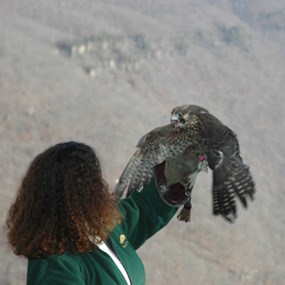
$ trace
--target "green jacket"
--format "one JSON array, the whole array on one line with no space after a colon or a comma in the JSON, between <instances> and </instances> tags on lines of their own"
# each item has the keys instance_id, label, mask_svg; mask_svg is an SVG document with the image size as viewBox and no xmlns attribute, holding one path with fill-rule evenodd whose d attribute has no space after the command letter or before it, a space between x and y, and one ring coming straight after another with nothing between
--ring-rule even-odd
<instances>
[{"instance_id":1,"label":"green jacket","mask_svg":"<svg viewBox=\"0 0 285 285\"><path fill-rule=\"evenodd\" d=\"M123 220L121 224L117 225L110 235L109 244L115 252L125 268L133 285L141 285L145 284L145 273L143 264L136 251L146 240L166 225L176 212L177 208L170 207L163 202L158 192L155 187L154 181L140 192L136 192L129 198L124 199L120 201L120 208L123 216ZM59 255L53 255L43 259L29 260L28 264L27 281L27 285L100 285L104 284L109 285L124 285L126 282L122 274L109 256L103 251L96 249L95 251L83 254L70 254L66 253Z\"/></svg>"}]
</instances>

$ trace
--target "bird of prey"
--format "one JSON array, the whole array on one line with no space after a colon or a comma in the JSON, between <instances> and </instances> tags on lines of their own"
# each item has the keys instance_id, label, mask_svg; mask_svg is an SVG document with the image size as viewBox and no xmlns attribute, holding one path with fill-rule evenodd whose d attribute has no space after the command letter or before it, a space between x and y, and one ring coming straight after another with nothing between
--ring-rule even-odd
<instances>
[{"instance_id":1,"label":"bird of prey","mask_svg":"<svg viewBox=\"0 0 285 285\"><path fill-rule=\"evenodd\" d=\"M158 187L165 187L165 189L161 188L160 191L164 198L171 203L171 199L177 194L175 189L172 191L168 191L175 183L179 182L183 186L185 197L183 201L184 207L178 216L179 220L190 221L191 198L191 194L197 175L200 171L207 171L207 167L211 169L213 174L212 184L213 210L213 215L220 215L230 222L233 222L237 217L237 207L236 198L238 197L242 204L246 209L248 203L248 199L253 200L255 189L255 185L248 166L243 161L240 154L239 144L235 133L204 108L196 105L183 105L174 108L171 113L171 124L156 128L148 133L139 140L136 151L130 160L122 174L115 188L115 193L121 198L125 193L127 197L134 191L139 191L142 187L150 182L154 175L154 168L163 165L163 171L167 177L177 177L176 181L167 181L167 185L157 182Z\"/></svg>"}]
</instances>

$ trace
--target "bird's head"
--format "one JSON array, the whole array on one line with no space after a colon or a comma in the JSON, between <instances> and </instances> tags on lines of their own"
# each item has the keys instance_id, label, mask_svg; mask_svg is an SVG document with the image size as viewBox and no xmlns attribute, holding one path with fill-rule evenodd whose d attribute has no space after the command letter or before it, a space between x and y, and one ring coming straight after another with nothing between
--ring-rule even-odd
<instances>
[{"instance_id":1,"label":"bird's head","mask_svg":"<svg viewBox=\"0 0 285 285\"><path fill-rule=\"evenodd\" d=\"M185 124L189 119L189 115L187 111L187 106L189 105L182 105L184 106L179 106L174 108L171 113L171 123L176 127L183 127Z\"/></svg>"},{"instance_id":2,"label":"bird's head","mask_svg":"<svg viewBox=\"0 0 285 285\"><path fill-rule=\"evenodd\" d=\"M204 113L208 113L209 112L205 109L196 105L181 105L183 106L178 106L173 109L171 113L171 123L174 124L175 127L182 127L186 124L192 122L194 118L197 118L197 115L200 114Z\"/></svg>"}]
</instances>

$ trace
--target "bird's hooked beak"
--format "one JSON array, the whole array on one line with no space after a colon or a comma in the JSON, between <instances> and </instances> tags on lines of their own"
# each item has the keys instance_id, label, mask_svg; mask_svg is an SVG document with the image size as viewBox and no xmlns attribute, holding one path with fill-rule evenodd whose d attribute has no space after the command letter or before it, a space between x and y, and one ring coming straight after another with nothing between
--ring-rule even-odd
<instances>
[{"instance_id":1,"label":"bird's hooked beak","mask_svg":"<svg viewBox=\"0 0 285 285\"><path fill-rule=\"evenodd\" d=\"M182 117L180 114L179 114L172 114L171 117L171 124L174 124L175 127L177 127L183 122L181 121Z\"/></svg>"}]
</instances>

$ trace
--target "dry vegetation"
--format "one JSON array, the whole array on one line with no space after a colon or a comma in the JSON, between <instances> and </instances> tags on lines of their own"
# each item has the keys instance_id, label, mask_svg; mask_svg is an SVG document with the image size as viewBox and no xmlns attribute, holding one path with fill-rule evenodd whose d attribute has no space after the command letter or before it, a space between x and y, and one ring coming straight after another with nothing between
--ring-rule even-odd
<instances>
[{"instance_id":1,"label":"dry vegetation","mask_svg":"<svg viewBox=\"0 0 285 285\"><path fill-rule=\"evenodd\" d=\"M285 283L284 210L285 197L282 178L284 170L284 128L285 52L284 0L267 1L263 0L243 1L226 0L210 1L133 0L83 1L68 0L64 1L15 0L0 2L0 87L1 179L0 220L3 227L7 209L14 197L20 180L27 166L36 154L56 142L73 139L91 144L98 150L106 176L111 187L134 151L136 143L143 134L157 126L168 122L170 110L177 104L193 103L202 105L218 116L238 134L244 159L250 165L257 184L257 199L246 212L240 208L238 221L233 225L226 224L222 219L211 216L211 175L202 174L198 179L193 199L192 223L186 224L173 220L170 225L142 247L139 252L145 264L147 275L147 284L185 284L208 285L248 284L281 285ZM4 233L1 227L0 246L0 284L5 285L25 285L26 261L13 255L6 245Z\"/></svg>"}]
</instances>

